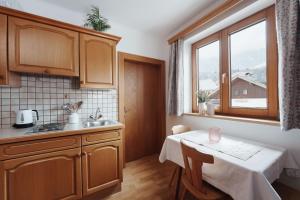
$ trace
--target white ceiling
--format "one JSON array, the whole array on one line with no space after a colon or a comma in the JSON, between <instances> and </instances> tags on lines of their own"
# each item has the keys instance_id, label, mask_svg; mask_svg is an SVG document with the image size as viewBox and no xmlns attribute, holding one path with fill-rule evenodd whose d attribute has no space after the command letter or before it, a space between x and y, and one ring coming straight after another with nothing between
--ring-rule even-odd
<instances>
[{"instance_id":1,"label":"white ceiling","mask_svg":"<svg viewBox=\"0 0 300 200\"><path fill-rule=\"evenodd\" d=\"M181 26L196 16L201 15L202 12L210 7L215 5L224 1L225 0L43 0L50 3L76 11L84 13L88 12L90 5L98 5L103 16L114 22L142 31L160 35L163 36L167 36L177 30Z\"/></svg>"}]
</instances>

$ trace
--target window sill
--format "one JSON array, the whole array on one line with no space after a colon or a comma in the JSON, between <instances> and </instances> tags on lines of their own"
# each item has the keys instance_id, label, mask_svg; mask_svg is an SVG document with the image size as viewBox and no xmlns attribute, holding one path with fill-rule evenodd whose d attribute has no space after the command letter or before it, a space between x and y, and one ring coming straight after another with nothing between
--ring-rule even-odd
<instances>
[{"instance_id":1,"label":"window sill","mask_svg":"<svg viewBox=\"0 0 300 200\"><path fill-rule=\"evenodd\" d=\"M207 118L218 119L234 121L247 122L249 123L262 124L276 126L280 126L280 122L275 120L258 119L242 117L231 116L221 115L216 115L218 114L211 116L205 115L201 115L198 113L184 113L184 115L190 116L203 117Z\"/></svg>"}]
</instances>

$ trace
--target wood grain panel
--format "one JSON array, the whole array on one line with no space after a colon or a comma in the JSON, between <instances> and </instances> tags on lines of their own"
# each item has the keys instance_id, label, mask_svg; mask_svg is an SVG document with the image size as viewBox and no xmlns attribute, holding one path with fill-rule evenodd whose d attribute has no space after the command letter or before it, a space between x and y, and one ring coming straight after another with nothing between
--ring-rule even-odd
<instances>
[{"instance_id":1,"label":"wood grain panel","mask_svg":"<svg viewBox=\"0 0 300 200\"><path fill-rule=\"evenodd\" d=\"M56 75L79 76L79 60L78 56L79 52L78 46L79 44L78 33L76 32L47 25L17 18L9 17L8 21L9 33L9 68L11 71L35 73L42 73Z\"/></svg>"},{"instance_id":2,"label":"wood grain panel","mask_svg":"<svg viewBox=\"0 0 300 200\"><path fill-rule=\"evenodd\" d=\"M1 180L0 199L7 200L15 200L28 199L32 200L63 199L65 200L78 199L82 198L81 175L81 169L80 148L74 149L28 157L10 160L1 162L0 173Z\"/></svg>"},{"instance_id":3,"label":"wood grain panel","mask_svg":"<svg viewBox=\"0 0 300 200\"><path fill-rule=\"evenodd\" d=\"M147 155L150 155L157 152L159 136L159 124L158 120L159 106L159 67L151 64L125 61L125 66L125 105L125 124L126 128L125 133L126 157L126 161L132 161Z\"/></svg>"},{"instance_id":4,"label":"wood grain panel","mask_svg":"<svg viewBox=\"0 0 300 200\"><path fill-rule=\"evenodd\" d=\"M127 86L125 84L125 66L127 62L138 63L143 63L152 65L157 67L159 71L157 79L160 86L157 87L159 103L158 104L158 112L156 117L159 123L158 127L158 139L157 143L158 151L160 150L163 144L164 140L166 136L166 119L165 88L165 63L163 60L159 60L154 58L147 57L121 52L118 53L119 69L118 68L119 76L119 84L118 82L119 88L119 121L125 124L126 121L125 118L126 109L128 111L125 107L125 100L130 97L124 93ZM126 128L122 130L121 136L125 144L126 136ZM125 145L123 145L124 151L124 158L126 157L127 151Z\"/></svg>"},{"instance_id":5,"label":"wood grain panel","mask_svg":"<svg viewBox=\"0 0 300 200\"><path fill-rule=\"evenodd\" d=\"M5 160L13 158L22 157L37 154L51 152L60 150L73 148L80 147L81 143L81 139L80 136L75 136L73 137L66 137L58 138L43 140L39 140L28 142L15 143L3 145L0 145L0 160Z\"/></svg>"},{"instance_id":6,"label":"wood grain panel","mask_svg":"<svg viewBox=\"0 0 300 200\"><path fill-rule=\"evenodd\" d=\"M101 38L85 34L80 34L80 75L81 87L96 88L115 88L116 86L116 42L111 40Z\"/></svg>"},{"instance_id":7,"label":"wood grain panel","mask_svg":"<svg viewBox=\"0 0 300 200\"><path fill-rule=\"evenodd\" d=\"M8 71L8 64L7 53L8 49L7 38L8 29L7 31L7 16L5 15L0 14L0 85L7 86L16 87L20 87L21 83L20 78L20 76L14 73Z\"/></svg>"},{"instance_id":8,"label":"wood grain panel","mask_svg":"<svg viewBox=\"0 0 300 200\"><path fill-rule=\"evenodd\" d=\"M95 133L84 135L82 137L82 144L84 145L88 145L97 143L110 141L114 140L118 140L121 139L120 134L120 132L116 131L112 131L108 132L101 132Z\"/></svg>"},{"instance_id":9,"label":"wood grain panel","mask_svg":"<svg viewBox=\"0 0 300 200\"><path fill-rule=\"evenodd\" d=\"M121 155L122 157L121 145L121 141L112 141L114 142L109 142L98 144L91 145L83 147L83 155L82 159L83 173L83 194L88 195L116 185L120 183L122 179L122 162Z\"/></svg>"}]
</instances>

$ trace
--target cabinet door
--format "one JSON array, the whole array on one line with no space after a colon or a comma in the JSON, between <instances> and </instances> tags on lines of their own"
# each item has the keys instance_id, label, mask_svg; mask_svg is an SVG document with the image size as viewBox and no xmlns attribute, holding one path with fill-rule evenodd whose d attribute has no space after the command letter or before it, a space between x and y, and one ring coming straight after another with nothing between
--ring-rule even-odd
<instances>
[{"instance_id":1,"label":"cabinet door","mask_svg":"<svg viewBox=\"0 0 300 200\"><path fill-rule=\"evenodd\" d=\"M116 88L116 42L108 39L98 37L85 34L80 34L80 79L81 87L92 88Z\"/></svg>"},{"instance_id":2,"label":"cabinet door","mask_svg":"<svg viewBox=\"0 0 300 200\"><path fill-rule=\"evenodd\" d=\"M120 141L112 141L114 142L109 142L91 145L83 147L82 168L83 166L83 194L88 195L116 185L121 182L122 176L122 169L121 150Z\"/></svg>"},{"instance_id":3,"label":"cabinet door","mask_svg":"<svg viewBox=\"0 0 300 200\"><path fill-rule=\"evenodd\" d=\"M50 200L65 199L63 200L79 199L82 197L81 174L81 165L80 148L67 150L53 153L43 154L36 156L31 156L17 159L9 160L1 162L0 167L1 188L0 191L1 196L0 199L5 200Z\"/></svg>"},{"instance_id":4,"label":"cabinet door","mask_svg":"<svg viewBox=\"0 0 300 200\"><path fill-rule=\"evenodd\" d=\"M9 17L8 23L9 35L9 69L12 71L34 73L42 73L56 75L75 76L79 76L79 57L78 59L79 51L78 47L79 39L79 33L60 28L13 17Z\"/></svg>"},{"instance_id":5,"label":"cabinet door","mask_svg":"<svg viewBox=\"0 0 300 200\"><path fill-rule=\"evenodd\" d=\"M7 48L7 16L5 15L0 14L0 85L13 86L20 86L20 82L21 83L19 75L12 73L8 71Z\"/></svg>"}]
</instances>

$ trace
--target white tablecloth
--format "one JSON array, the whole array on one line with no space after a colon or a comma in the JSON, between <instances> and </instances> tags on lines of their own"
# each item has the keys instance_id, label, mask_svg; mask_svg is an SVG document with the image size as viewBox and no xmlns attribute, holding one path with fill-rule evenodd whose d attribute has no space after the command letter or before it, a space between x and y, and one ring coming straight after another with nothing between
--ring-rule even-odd
<instances>
[{"instance_id":1,"label":"white tablecloth","mask_svg":"<svg viewBox=\"0 0 300 200\"><path fill-rule=\"evenodd\" d=\"M183 141L188 145L193 147L199 151L213 155L215 160L214 164L203 164L203 179L230 195L234 200L279 200L281 199L277 193L272 187L271 183L278 179L283 168L286 157L286 150L282 148L269 146L237 138L229 137L233 139L262 147L260 151L247 160L245 161L204 146L185 140ZM205 131L192 131L177 135L168 136L165 141L162 148L159 159L162 162L169 160L183 167L184 167L180 144L180 140L185 136L199 134L199 137L204 138L202 134L207 135L206 140L208 140L208 133Z\"/></svg>"}]
</instances>

